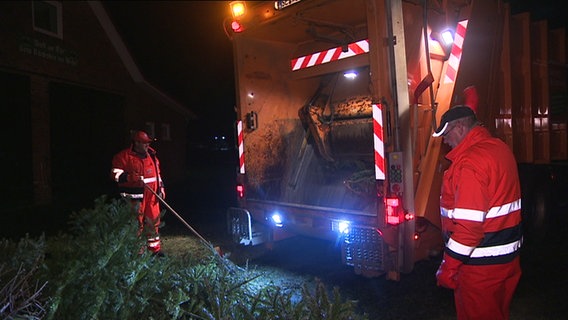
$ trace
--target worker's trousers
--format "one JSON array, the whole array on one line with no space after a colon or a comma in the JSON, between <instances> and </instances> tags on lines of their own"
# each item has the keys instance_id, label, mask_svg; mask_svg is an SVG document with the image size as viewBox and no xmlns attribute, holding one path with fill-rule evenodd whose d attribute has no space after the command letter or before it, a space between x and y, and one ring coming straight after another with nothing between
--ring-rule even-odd
<instances>
[{"instance_id":1,"label":"worker's trousers","mask_svg":"<svg viewBox=\"0 0 568 320\"><path fill-rule=\"evenodd\" d=\"M454 297L458 320L508 320L510 304L521 275L521 271L519 257L511 262L505 264L491 265L461 265L459 271L457 278L457 287L454 291Z\"/></svg>"},{"instance_id":2,"label":"worker's trousers","mask_svg":"<svg viewBox=\"0 0 568 320\"><path fill-rule=\"evenodd\" d=\"M161 241L159 235L159 227L161 223L159 201L155 195L149 190L145 189L144 192L144 196L138 208L139 235L145 235L147 239L147 249L153 253L159 252L161 249ZM153 188L155 186L149 186Z\"/></svg>"}]
</instances>

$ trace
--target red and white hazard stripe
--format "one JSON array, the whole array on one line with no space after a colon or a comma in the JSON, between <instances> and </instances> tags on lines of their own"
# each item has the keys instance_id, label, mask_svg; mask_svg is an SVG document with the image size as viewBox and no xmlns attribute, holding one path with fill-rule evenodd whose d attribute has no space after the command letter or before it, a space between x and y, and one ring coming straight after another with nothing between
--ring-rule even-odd
<instances>
[{"instance_id":1,"label":"red and white hazard stripe","mask_svg":"<svg viewBox=\"0 0 568 320\"><path fill-rule=\"evenodd\" d=\"M372 104L373 118L374 143L375 165L375 172L377 180L385 180L385 161L384 148L383 129L382 104Z\"/></svg>"},{"instance_id":2,"label":"red and white hazard stripe","mask_svg":"<svg viewBox=\"0 0 568 320\"><path fill-rule=\"evenodd\" d=\"M369 43L367 39L354 42L347 45L347 51L343 52L342 46L323 51L296 58L291 60L291 65L292 71L294 71L310 67L327 63L333 61L339 60L350 57L370 52L369 51Z\"/></svg>"},{"instance_id":3,"label":"red and white hazard stripe","mask_svg":"<svg viewBox=\"0 0 568 320\"><path fill-rule=\"evenodd\" d=\"M464 40L466 35L468 20L463 20L458 23L455 34L452 48L450 56L448 61L448 65L444 79L443 83L451 83L455 81L458 71L461 59Z\"/></svg>"},{"instance_id":4,"label":"red and white hazard stripe","mask_svg":"<svg viewBox=\"0 0 568 320\"><path fill-rule=\"evenodd\" d=\"M240 119L238 122L237 120L237 137L238 145L239 165L239 171L240 175L245 173L245 168L244 149L243 128L243 123Z\"/></svg>"}]
</instances>

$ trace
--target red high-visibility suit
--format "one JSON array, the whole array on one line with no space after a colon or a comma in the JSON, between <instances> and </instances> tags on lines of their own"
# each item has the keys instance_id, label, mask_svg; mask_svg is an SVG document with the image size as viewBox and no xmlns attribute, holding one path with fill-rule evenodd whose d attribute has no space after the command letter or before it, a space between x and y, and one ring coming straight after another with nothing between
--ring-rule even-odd
<instances>
[{"instance_id":1,"label":"red high-visibility suit","mask_svg":"<svg viewBox=\"0 0 568 320\"><path fill-rule=\"evenodd\" d=\"M521 193L516 161L509 147L499 139L492 137L486 128L476 126L467 135L464 140L447 154L446 158L452 162L450 166L444 173L441 197L442 228L446 244L443 260L437 274L438 284L453 289L458 319L508 319L510 302L521 275L519 252L522 242L521 211Z\"/></svg>"},{"instance_id":2,"label":"red high-visibility suit","mask_svg":"<svg viewBox=\"0 0 568 320\"><path fill-rule=\"evenodd\" d=\"M114 156L112 160L112 178L117 182L120 195L125 198L131 199L133 203L138 207L139 234L143 233L146 224L148 250L154 253L160 252L161 248L161 243L159 235L160 217L160 210L159 201L152 191L144 186L144 183L162 197L165 195L163 182L161 178L159 161L157 157L155 149L149 148L145 157L133 151L131 147L121 151Z\"/></svg>"}]
</instances>

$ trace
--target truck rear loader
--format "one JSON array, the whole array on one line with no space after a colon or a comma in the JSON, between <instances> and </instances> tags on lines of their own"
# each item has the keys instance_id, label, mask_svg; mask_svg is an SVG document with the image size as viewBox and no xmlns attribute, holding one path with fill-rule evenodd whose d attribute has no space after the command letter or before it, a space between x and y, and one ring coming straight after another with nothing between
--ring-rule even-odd
<instances>
[{"instance_id":1,"label":"truck rear loader","mask_svg":"<svg viewBox=\"0 0 568 320\"><path fill-rule=\"evenodd\" d=\"M476 104L478 119L512 148L522 172L543 172L544 180L555 176L556 164L568 161L565 29L550 29L545 21L532 21L529 13L512 14L509 4L501 1L451 0L447 1L355 0L288 0L284 1L231 1L232 15L227 14L223 28L233 44L236 91L236 141L239 161L237 170L237 206L229 208L227 214L228 229L236 243L245 246L267 245L297 235L327 239L341 246L342 261L353 268L355 273L370 277L385 275L387 279L398 280L401 273L411 272L415 262L440 253L444 249L440 232L439 199L442 173L448 164L444 157L449 148L431 134L444 111L457 104ZM523 202L523 206L540 207L540 215L549 212L546 204L535 197Z\"/></svg>"}]
</instances>

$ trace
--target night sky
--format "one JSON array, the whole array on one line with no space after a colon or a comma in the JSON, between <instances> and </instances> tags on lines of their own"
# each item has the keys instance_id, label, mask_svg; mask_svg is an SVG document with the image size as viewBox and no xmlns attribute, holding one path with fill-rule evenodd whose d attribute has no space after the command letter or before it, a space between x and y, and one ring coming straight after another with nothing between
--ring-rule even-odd
<instances>
[{"instance_id":1,"label":"night sky","mask_svg":"<svg viewBox=\"0 0 568 320\"><path fill-rule=\"evenodd\" d=\"M232 125L237 116L234 111L235 101L234 78L231 43L225 35L223 28L223 20L229 13L228 1L102 1L105 7L146 80L186 106L199 116L201 120L219 127L223 130L232 130Z\"/></svg>"}]
</instances>

